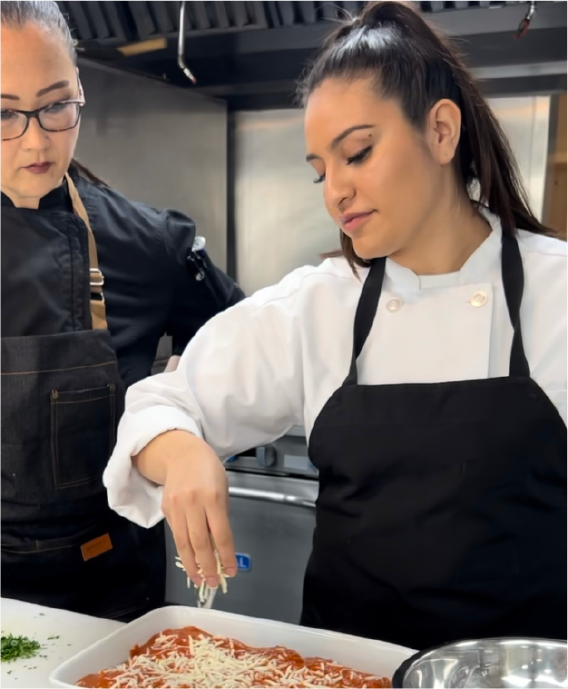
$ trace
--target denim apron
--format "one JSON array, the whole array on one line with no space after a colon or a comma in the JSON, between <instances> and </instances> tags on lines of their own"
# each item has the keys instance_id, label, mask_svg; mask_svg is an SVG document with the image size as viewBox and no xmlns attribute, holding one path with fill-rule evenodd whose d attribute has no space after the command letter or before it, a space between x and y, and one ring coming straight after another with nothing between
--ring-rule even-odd
<instances>
[{"instance_id":1,"label":"denim apron","mask_svg":"<svg viewBox=\"0 0 568 689\"><path fill-rule=\"evenodd\" d=\"M52 335L1 338L2 506L2 596L98 616L127 621L163 603L165 583L165 554L163 526L147 531L118 516L108 506L102 475L115 443L117 425L124 408L124 390L106 322L103 290L104 278L98 266L95 240L85 208L70 177L66 177L74 213L88 231L91 328ZM81 300L84 286L79 280L73 289L82 293L70 297Z\"/></svg>"}]
</instances>

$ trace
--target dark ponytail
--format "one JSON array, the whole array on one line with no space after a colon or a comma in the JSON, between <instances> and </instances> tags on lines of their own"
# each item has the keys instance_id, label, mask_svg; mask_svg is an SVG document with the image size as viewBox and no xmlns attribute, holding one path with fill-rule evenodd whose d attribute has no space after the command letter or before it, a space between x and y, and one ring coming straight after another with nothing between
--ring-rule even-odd
<instances>
[{"instance_id":1,"label":"dark ponytail","mask_svg":"<svg viewBox=\"0 0 568 689\"><path fill-rule=\"evenodd\" d=\"M391 0L370 3L359 16L344 21L328 38L300 83L299 94L304 105L312 92L327 78L355 79L371 77L377 91L383 98L396 98L409 122L419 131L423 131L429 111L440 99L450 99L460 108L462 116L462 131L455 159L456 176L460 185L471 198L475 186L478 200L472 199L472 203L486 206L500 218L505 233L513 235L517 228L541 234L550 233L531 212L515 159L503 130L481 93L478 85L449 39L440 37L418 12L405 3ZM342 251L352 266L368 264L355 254L350 238L341 232Z\"/></svg>"},{"instance_id":2,"label":"dark ponytail","mask_svg":"<svg viewBox=\"0 0 568 689\"><path fill-rule=\"evenodd\" d=\"M89 170L86 166L82 165L79 161L73 158L70 165L70 171L75 171L79 175L88 181L98 186L104 186L108 187L109 185Z\"/></svg>"}]
</instances>

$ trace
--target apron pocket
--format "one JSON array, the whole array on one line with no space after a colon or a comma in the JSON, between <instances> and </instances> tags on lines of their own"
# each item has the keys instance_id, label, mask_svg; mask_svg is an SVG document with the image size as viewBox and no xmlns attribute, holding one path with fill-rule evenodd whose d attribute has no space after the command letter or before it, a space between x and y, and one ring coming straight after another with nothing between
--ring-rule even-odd
<instances>
[{"instance_id":1,"label":"apron pocket","mask_svg":"<svg viewBox=\"0 0 568 689\"><path fill-rule=\"evenodd\" d=\"M116 438L116 385L112 384L102 387L74 391L52 390L51 395L51 453L54 482L56 489L66 489L86 485L95 482L100 483L102 475L114 446Z\"/></svg>"},{"instance_id":2,"label":"apron pocket","mask_svg":"<svg viewBox=\"0 0 568 689\"><path fill-rule=\"evenodd\" d=\"M146 531L109 511L91 525L66 536L36 540L7 536L2 543L2 596L100 617L116 619L131 619L138 613L163 604L165 581L165 545L163 539L163 525ZM104 539L108 546L90 558L84 547Z\"/></svg>"}]
</instances>

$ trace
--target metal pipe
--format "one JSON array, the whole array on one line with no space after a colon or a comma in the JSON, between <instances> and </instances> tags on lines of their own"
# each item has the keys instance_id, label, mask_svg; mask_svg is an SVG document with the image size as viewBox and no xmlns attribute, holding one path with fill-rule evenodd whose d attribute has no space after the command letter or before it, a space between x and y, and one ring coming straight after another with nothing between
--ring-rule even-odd
<instances>
[{"instance_id":1,"label":"metal pipe","mask_svg":"<svg viewBox=\"0 0 568 689\"><path fill-rule=\"evenodd\" d=\"M177 64L186 76L195 84L197 81L195 77L185 62L185 37L186 31L185 27L186 15L186 1L182 0L180 7L179 27L178 44Z\"/></svg>"},{"instance_id":2,"label":"metal pipe","mask_svg":"<svg viewBox=\"0 0 568 689\"><path fill-rule=\"evenodd\" d=\"M536 13L537 5L535 0L533 0L529 3L529 7L525 16L520 23L518 28L515 34L515 38L519 39L523 38L526 34L529 28L531 21Z\"/></svg>"}]
</instances>

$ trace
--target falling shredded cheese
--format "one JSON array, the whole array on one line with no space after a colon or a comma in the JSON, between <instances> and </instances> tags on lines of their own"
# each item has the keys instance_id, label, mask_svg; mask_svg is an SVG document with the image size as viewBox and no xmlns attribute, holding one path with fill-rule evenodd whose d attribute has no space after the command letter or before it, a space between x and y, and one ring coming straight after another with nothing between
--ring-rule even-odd
<instances>
[{"instance_id":1,"label":"falling shredded cheese","mask_svg":"<svg viewBox=\"0 0 568 689\"><path fill-rule=\"evenodd\" d=\"M191 579L187 576L187 587L190 588L192 584L194 585L197 590L198 600L201 605L205 604L212 589L207 584L203 576L203 571L200 565L198 563L198 572L202 578L201 584L198 586L193 583ZM219 579L221 591L224 595L227 591L227 587L226 578L222 568L222 567L218 553L215 549L215 553L217 568L217 574ZM176 556L176 566L180 568L185 572L186 571L180 557Z\"/></svg>"},{"instance_id":2,"label":"falling shredded cheese","mask_svg":"<svg viewBox=\"0 0 568 689\"><path fill-rule=\"evenodd\" d=\"M390 680L352 670L331 661L318 658L303 658L295 652L280 646L267 649L249 647L235 640L211 635L194 627L188 627L183 629L169 629L153 637L143 646L134 648L128 661L117 667L85 677L76 686L89 687L109 687L114 689L153 688L192 688L247 689L253 687L294 688L330 687L390 687Z\"/></svg>"}]
</instances>

